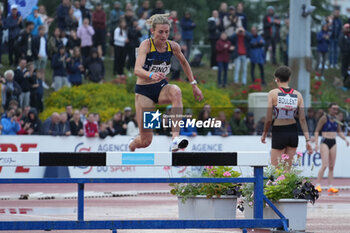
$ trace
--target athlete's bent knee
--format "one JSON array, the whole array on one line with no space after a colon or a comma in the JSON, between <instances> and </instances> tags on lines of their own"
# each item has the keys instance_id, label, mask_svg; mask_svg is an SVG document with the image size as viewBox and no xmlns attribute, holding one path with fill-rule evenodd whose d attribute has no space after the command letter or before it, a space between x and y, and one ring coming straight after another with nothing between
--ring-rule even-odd
<instances>
[{"instance_id":1,"label":"athlete's bent knee","mask_svg":"<svg viewBox=\"0 0 350 233\"><path fill-rule=\"evenodd\" d=\"M181 99L182 97L182 93L180 88L176 86L174 86L171 91L170 94L172 99Z\"/></svg>"}]
</instances>

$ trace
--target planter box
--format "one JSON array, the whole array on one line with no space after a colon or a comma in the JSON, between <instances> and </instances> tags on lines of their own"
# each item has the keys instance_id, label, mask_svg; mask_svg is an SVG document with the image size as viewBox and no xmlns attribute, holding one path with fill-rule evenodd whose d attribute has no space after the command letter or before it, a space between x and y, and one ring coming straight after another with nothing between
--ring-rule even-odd
<instances>
[{"instance_id":1,"label":"planter box","mask_svg":"<svg viewBox=\"0 0 350 233\"><path fill-rule=\"evenodd\" d=\"M182 202L182 198L178 196L179 219L184 220L200 220L221 219L234 219L236 216L236 212L237 196L222 196L219 198L214 197L212 198L206 198L206 196L198 196L192 197L187 199L185 203Z\"/></svg>"},{"instance_id":2,"label":"planter box","mask_svg":"<svg viewBox=\"0 0 350 233\"><path fill-rule=\"evenodd\" d=\"M274 204L277 208L289 221L289 229L296 231L306 231L307 205L307 201L303 199L282 199L277 202L274 202ZM269 207L265 207L263 211L263 215L264 219L279 219L278 215ZM253 208L245 204L245 208L244 212L245 218L249 218L249 219L253 218Z\"/></svg>"}]
</instances>

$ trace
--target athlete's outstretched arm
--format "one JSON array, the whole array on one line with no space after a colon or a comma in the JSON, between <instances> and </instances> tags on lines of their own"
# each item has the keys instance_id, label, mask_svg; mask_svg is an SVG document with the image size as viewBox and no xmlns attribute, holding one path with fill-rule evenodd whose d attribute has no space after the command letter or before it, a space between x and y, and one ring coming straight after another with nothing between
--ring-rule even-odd
<instances>
[{"instance_id":1,"label":"athlete's outstretched arm","mask_svg":"<svg viewBox=\"0 0 350 233\"><path fill-rule=\"evenodd\" d=\"M339 136L346 142L346 146L349 146L349 142L346 138L342 130L341 131L341 127L339 123L338 126L337 131Z\"/></svg>"},{"instance_id":2,"label":"athlete's outstretched arm","mask_svg":"<svg viewBox=\"0 0 350 233\"><path fill-rule=\"evenodd\" d=\"M261 142L265 144L266 142L266 140L267 134L272 123L273 104L272 100L272 96L273 94L271 90L268 95L268 98L267 111L264 126L264 130L261 138Z\"/></svg>"},{"instance_id":3,"label":"athlete's outstretched arm","mask_svg":"<svg viewBox=\"0 0 350 233\"><path fill-rule=\"evenodd\" d=\"M173 54L176 56L180 63L185 73L188 78L190 83L192 83L194 80L195 82L191 68L188 62L185 57L181 51L181 49L178 43L172 41L171 44L173 50ZM201 91L196 84L192 84L193 92L194 96L196 100L200 101L203 99L203 95Z\"/></svg>"},{"instance_id":4,"label":"athlete's outstretched arm","mask_svg":"<svg viewBox=\"0 0 350 233\"><path fill-rule=\"evenodd\" d=\"M147 79L160 80L165 78L165 76L163 73L159 72L154 72L152 75L152 72L147 71L143 69L143 66L145 62L148 51L149 53L150 44L149 40L144 40L141 44L138 50L138 54L136 60L134 70L134 74L139 77L142 78Z\"/></svg>"},{"instance_id":5,"label":"athlete's outstretched arm","mask_svg":"<svg viewBox=\"0 0 350 233\"><path fill-rule=\"evenodd\" d=\"M299 119L300 125L303 131L305 137L306 143L306 149L307 149L309 154L312 154L312 149L310 141L310 137L309 135L308 128L305 116L304 105L302 94L298 93L298 99L300 100L298 105L299 115Z\"/></svg>"}]
</instances>

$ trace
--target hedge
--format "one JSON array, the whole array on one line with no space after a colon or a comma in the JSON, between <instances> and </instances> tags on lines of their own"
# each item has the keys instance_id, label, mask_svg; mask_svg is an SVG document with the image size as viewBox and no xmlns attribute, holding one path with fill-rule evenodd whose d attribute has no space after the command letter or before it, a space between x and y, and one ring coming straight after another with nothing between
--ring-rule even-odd
<instances>
[{"instance_id":1,"label":"hedge","mask_svg":"<svg viewBox=\"0 0 350 233\"><path fill-rule=\"evenodd\" d=\"M82 106L86 106L89 108L89 112L95 112L99 113L102 121L106 121L112 118L117 111L122 111L127 106L131 106L135 112L134 103L134 99L133 86L128 83L127 85L121 85L111 83L99 84L95 84L91 83L69 88L65 87L47 97L44 102L45 106L45 110L40 114L40 118L43 120L47 119L54 112L64 112L66 105L72 105L74 109L81 109ZM175 84L181 88L182 92L184 109L191 108L195 117L206 102L212 106L212 116L216 116L219 111L224 110L229 117L233 109L228 93L211 87L201 87L203 93L205 97L203 101L198 102L193 98L192 87L188 83L176 82ZM158 109L164 110L165 106L157 106ZM215 108L220 106L220 109Z\"/></svg>"}]
</instances>

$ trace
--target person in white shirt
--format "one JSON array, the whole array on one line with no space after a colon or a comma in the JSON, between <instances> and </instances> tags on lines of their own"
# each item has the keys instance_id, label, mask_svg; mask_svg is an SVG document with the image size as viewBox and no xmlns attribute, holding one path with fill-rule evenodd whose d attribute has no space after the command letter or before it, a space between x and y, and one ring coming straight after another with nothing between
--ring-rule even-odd
<instances>
[{"instance_id":1,"label":"person in white shirt","mask_svg":"<svg viewBox=\"0 0 350 233\"><path fill-rule=\"evenodd\" d=\"M39 30L39 34L34 40L35 55L36 55L35 63L35 67L37 70L37 72L44 75L46 67L48 55L47 54L47 40L45 36L45 30L46 30L44 25L41 25L38 30Z\"/></svg>"},{"instance_id":2,"label":"person in white shirt","mask_svg":"<svg viewBox=\"0 0 350 233\"><path fill-rule=\"evenodd\" d=\"M123 72L125 64L126 56L126 43L128 43L127 32L127 25L125 19L121 19L117 28L115 29L114 34L114 75L118 74L118 77L124 76L124 72Z\"/></svg>"},{"instance_id":3,"label":"person in white shirt","mask_svg":"<svg viewBox=\"0 0 350 233\"><path fill-rule=\"evenodd\" d=\"M127 125L127 129L126 132L127 136L132 136L134 137L138 135L139 134L139 130L136 117L137 116L133 115L131 120L129 121Z\"/></svg>"},{"instance_id":4,"label":"person in white shirt","mask_svg":"<svg viewBox=\"0 0 350 233\"><path fill-rule=\"evenodd\" d=\"M83 22L82 15L82 13L80 9L80 1L74 1L74 3L73 7L74 13L73 12L74 17L78 20L78 27L82 26Z\"/></svg>"}]
</instances>

